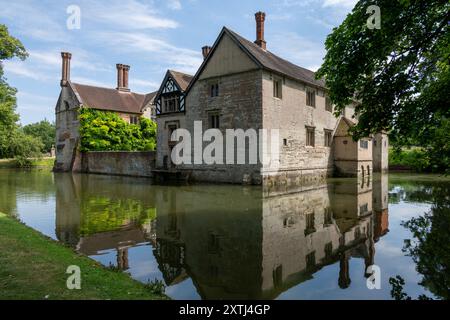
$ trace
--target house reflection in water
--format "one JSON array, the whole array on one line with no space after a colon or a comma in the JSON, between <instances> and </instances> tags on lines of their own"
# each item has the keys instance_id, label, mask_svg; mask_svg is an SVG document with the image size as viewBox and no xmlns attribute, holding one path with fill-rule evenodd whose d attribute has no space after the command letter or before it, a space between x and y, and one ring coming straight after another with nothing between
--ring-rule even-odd
<instances>
[{"instance_id":1,"label":"house reflection in water","mask_svg":"<svg viewBox=\"0 0 450 320\"><path fill-rule=\"evenodd\" d=\"M128 249L147 242L153 242L156 237L152 232L157 212L144 202L126 197L125 193L119 191L121 186L109 186L107 191L101 177L91 177L80 175L64 175L56 175L55 181L57 185L56 218L56 234L59 240L70 245L86 256L97 256L108 250L116 250L116 267L121 270L129 269ZM111 197L112 193L118 197Z\"/></svg>"},{"instance_id":2,"label":"house reflection in water","mask_svg":"<svg viewBox=\"0 0 450 320\"><path fill-rule=\"evenodd\" d=\"M304 187L298 190L262 190L257 187L219 186L120 186L99 187L101 178L90 176L78 177L60 176L57 183L66 184L60 190L67 190L68 184L73 187L72 196L57 196L57 234L61 241L71 244L85 254L93 256L109 249L117 250L118 267L125 269L134 262L127 260L127 248L144 243L150 243L162 277L168 286L175 285L190 277L197 291L203 299L273 299L288 289L311 279L316 272L325 266L338 263L340 270L336 277L339 287L346 288L351 285L349 262L350 258L363 259L366 267L375 263L375 252L374 243L388 231L388 195L387 176L359 181L350 179L331 181L326 185ZM148 213L151 207L156 208L157 218ZM114 195L114 201L105 201L108 195ZM116 221L111 224L105 223L104 219ZM363 270L361 277L368 276ZM84 195L76 191L83 190Z\"/></svg>"}]
</instances>

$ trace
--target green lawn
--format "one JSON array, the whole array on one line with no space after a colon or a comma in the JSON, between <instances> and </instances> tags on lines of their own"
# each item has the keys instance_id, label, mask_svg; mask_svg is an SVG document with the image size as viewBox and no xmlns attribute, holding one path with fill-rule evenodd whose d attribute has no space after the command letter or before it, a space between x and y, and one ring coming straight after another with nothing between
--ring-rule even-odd
<instances>
[{"instance_id":1,"label":"green lawn","mask_svg":"<svg viewBox=\"0 0 450 320\"><path fill-rule=\"evenodd\" d=\"M38 167L52 168L54 163L55 158L47 157L42 157L44 158L36 159L32 159L31 162L31 167L35 168ZM19 167L16 160L14 159L0 159L0 169L5 168L15 168Z\"/></svg>"},{"instance_id":2,"label":"green lawn","mask_svg":"<svg viewBox=\"0 0 450 320\"><path fill-rule=\"evenodd\" d=\"M155 299L168 299L163 294L154 292L150 287L132 279L125 273L107 269L88 257L79 255L72 250L15 220L0 212L0 299L111 299L115 300L142 299L150 300ZM69 275L65 272L70 265L80 266L81 272L81 290L69 290L66 286L66 282Z\"/></svg>"}]
</instances>

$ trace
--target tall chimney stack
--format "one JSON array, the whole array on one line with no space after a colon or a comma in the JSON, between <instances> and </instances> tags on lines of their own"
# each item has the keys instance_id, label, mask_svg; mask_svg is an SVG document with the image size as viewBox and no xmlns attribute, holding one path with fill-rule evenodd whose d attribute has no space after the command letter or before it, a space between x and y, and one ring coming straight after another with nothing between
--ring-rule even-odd
<instances>
[{"instance_id":1,"label":"tall chimney stack","mask_svg":"<svg viewBox=\"0 0 450 320\"><path fill-rule=\"evenodd\" d=\"M116 89L120 91L125 91L127 92L131 90L128 87L129 72L130 66L128 65L120 64L116 64L117 72L117 87Z\"/></svg>"},{"instance_id":2,"label":"tall chimney stack","mask_svg":"<svg viewBox=\"0 0 450 320\"><path fill-rule=\"evenodd\" d=\"M129 86L129 74L130 66L128 65L123 65L123 81L122 90L125 91L130 91Z\"/></svg>"},{"instance_id":3,"label":"tall chimney stack","mask_svg":"<svg viewBox=\"0 0 450 320\"><path fill-rule=\"evenodd\" d=\"M205 46L203 47L202 48L202 52L204 60L206 59L209 54L211 50L211 47L209 46Z\"/></svg>"},{"instance_id":4,"label":"tall chimney stack","mask_svg":"<svg viewBox=\"0 0 450 320\"><path fill-rule=\"evenodd\" d=\"M117 90L121 90L123 86L123 65L121 64L116 64L117 72Z\"/></svg>"},{"instance_id":5,"label":"tall chimney stack","mask_svg":"<svg viewBox=\"0 0 450 320\"><path fill-rule=\"evenodd\" d=\"M70 67L71 53L67 52L61 52L62 62L62 76L60 84L62 88L63 87L67 86L67 85L70 80Z\"/></svg>"},{"instance_id":6,"label":"tall chimney stack","mask_svg":"<svg viewBox=\"0 0 450 320\"><path fill-rule=\"evenodd\" d=\"M266 42L264 39L264 31L265 13L260 11L255 14L256 26L256 39L255 43L263 49L266 50Z\"/></svg>"}]
</instances>

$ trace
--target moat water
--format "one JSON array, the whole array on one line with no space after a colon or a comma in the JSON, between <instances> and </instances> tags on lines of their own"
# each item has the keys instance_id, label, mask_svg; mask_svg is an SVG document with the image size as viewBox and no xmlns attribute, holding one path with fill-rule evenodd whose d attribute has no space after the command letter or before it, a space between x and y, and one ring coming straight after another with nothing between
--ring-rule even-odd
<instances>
[{"instance_id":1,"label":"moat water","mask_svg":"<svg viewBox=\"0 0 450 320\"><path fill-rule=\"evenodd\" d=\"M78 251L107 266L120 269L142 282L158 280L165 284L167 295L175 299L392 299L389 279L398 275L404 279L403 291L413 298L423 295L433 298L448 298L449 286L448 262L450 249L450 180L438 176L403 174L377 175L368 179L329 179L326 184L306 186L297 190L263 190L259 187L227 185L152 185L148 179L91 175L53 174L45 170L5 170L0 170L0 211L13 216L46 235L73 247ZM367 289L367 268L371 265L379 266L380 289Z\"/></svg>"}]
</instances>

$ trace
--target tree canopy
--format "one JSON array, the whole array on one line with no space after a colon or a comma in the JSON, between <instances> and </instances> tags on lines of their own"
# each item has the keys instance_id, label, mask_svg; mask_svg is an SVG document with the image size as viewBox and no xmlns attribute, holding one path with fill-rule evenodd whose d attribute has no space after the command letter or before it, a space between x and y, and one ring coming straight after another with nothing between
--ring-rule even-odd
<instances>
[{"instance_id":1,"label":"tree canopy","mask_svg":"<svg viewBox=\"0 0 450 320\"><path fill-rule=\"evenodd\" d=\"M56 129L55 124L48 121L48 120L44 119L42 121L24 126L23 130L25 134L32 136L41 140L43 144L43 148L41 150L43 153L50 152L53 145L54 147L56 136Z\"/></svg>"},{"instance_id":2,"label":"tree canopy","mask_svg":"<svg viewBox=\"0 0 450 320\"><path fill-rule=\"evenodd\" d=\"M390 132L395 142L404 145L413 143L426 146L433 150L440 148L441 152L450 153L449 132L443 132L438 129L449 125L450 109L450 34L449 30L450 12L450 2L446 0L360 0L339 27L335 28L327 38L325 44L327 52L323 64L316 75L325 79L331 101L336 105L336 115L349 103L356 102L355 110L358 118L358 125L351 130L355 139L385 130ZM372 12L367 10L373 4L380 8L380 28L369 28L367 20L371 18ZM434 139L441 139L437 146L430 146Z\"/></svg>"},{"instance_id":3,"label":"tree canopy","mask_svg":"<svg viewBox=\"0 0 450 320\"><path fill-rule=\"evenodd\" d=\"M24 159L25 158L38 155L42 146L42 142L38 139L34 137L26 135L20 128L18 124L19 116L16 112L17 103L16 96L16 89L9 86L4 75L2 61L15 58L24 59L27 57L26 50L20 41L10 35L6 26L0 24L0 158L9 158L15 157Z\"/></svg>"}]
</instances>

